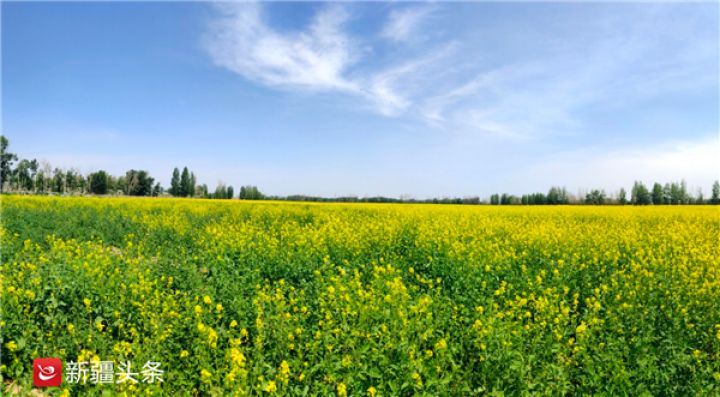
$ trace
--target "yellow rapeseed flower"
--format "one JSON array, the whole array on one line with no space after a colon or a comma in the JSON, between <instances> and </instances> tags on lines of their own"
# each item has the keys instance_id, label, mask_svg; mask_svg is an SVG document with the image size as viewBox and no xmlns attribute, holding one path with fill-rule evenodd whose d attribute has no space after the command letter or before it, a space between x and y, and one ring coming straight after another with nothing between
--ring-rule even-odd
<instances>
[{"instance_id":1,"label":"yellow rapeseed flower","mask_svg":"<svg viewBox=\"0 0 720 397\"><path fill-rule=\"evenodd\" d=\"M16 342L14 341L10 341L5 344L5 345L8 350L13 351L17 350L18 346Z\"/></svg>"},{"instance_id":2,"label":"yellow rapeseed flower","mask_svg":"<svg viewBox=\"0 0 720 397\"><path fill-rule=\"evenodd\" d=\"M339 397L347 397L347 388L345 384L343 383L339 383L337 386L337 392Z\"/></svg>"},{"instance_id":3,"label":"yellow rapeseed flower","mask_svg":"<svg viewBox=\"0 0 720 397\"><path fill-rule=\"evenodd\" d=\"M277 390L277 386L275 381L269 381L264 385L263 390L266 392L271 393L275 393Z\"/></svg>"}]
</instances>

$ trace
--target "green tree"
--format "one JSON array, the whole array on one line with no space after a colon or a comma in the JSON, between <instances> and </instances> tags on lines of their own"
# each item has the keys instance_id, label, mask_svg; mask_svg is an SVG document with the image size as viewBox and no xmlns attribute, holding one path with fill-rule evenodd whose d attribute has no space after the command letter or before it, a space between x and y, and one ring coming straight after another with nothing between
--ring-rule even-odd
<instances>
[{"instance_id":1,"label":"green tree","mask_svg":"<svg viewBox=\"0 0 720 397\"><path fill-rule=\"evenodd\" d=\"M712 190L710 201L711 204L720 204L720 181L717 180L713 183Z\"/></svg>"},{"instance_id":2,"label":"green tree","mask_svg":"<svg viewBox=\"0 0 720 397\"><path fill-rule=\"evenodd\" d=\"M115 190L120 191L124 194L127 194L128 190L128 184L127 177L126 175L122 175L117 177L114 188Z\"/></svg>"},{"instance_id":3,"label":"green tree","mask_svg":"<svg viewBox=\"0 0 720 397\"><path fill-rule=\"evenodd\" d=\"M191 189L191 184L190 175L187 167L184 167L181 176L179 188L179 195L183 197L187 197L192 194Z\"/></svg>"},{"instance_id":4,"label":"green tree","mask_svg":"<svg viewBox=\"0 0 720 397\"><path fill-rule=\"evenodd\" d=\"M663 204L664 204L664 195L662 185L659 183L655 182L652 189L651 200L652 198L652 203L656 205Z\"/></svg>"},{"instance_id":5,"label":"green tree","mask_svg":"<svg viewBox=\"0 0 720 397\"><path fill-rule=\"evenodd\" d=\"M39 193L44 193L46 190L46 182L47 178L44 170L39 170L36 175L35 178L35 184L36 192Z\"/></svg>"},{"instance_id":6,"label":"green tree","mask_svg":"<svg viewBox=\"0 0 720 397\"><path fill-rule=\"evenodd\" d=\"M214 194L213 193L213 198L218 199L226 199L227 193L227 192L226 188L224 184L220 183L216 188Z\"/></svg>"},{"instance_id":7,"label":"green tree","mask_svg":"<svg viewBox=\"0 0 720 397\"><path fill-rule=\"evenodd\" d=\"M232 186L228 186L227 189L227 198L229 199L233 199L234 195L234 190Z\"/></svg>"},{"instance_id":8,"label":"green tree","mask_svg":"<svg viewBox=\"0 0 720 397\"><path fill-rule=\"evenodd\" d=\"M180 172L179 170L176 166L173 171L169 193L173 196L179 196L180 194Z\"/></svg>"},{"instance_id":9,"label":"green tree","mask_svg":"<svg viewBox=\"0 0 720 397\"><path fill-rule=\"evenodd\" d=\"M60 193L64 193L66 189L66 185L65 174L60 168L55 168L53 175L53 181L52 188L53 192Z\"/></svg>"},{"instance_id":10,"label":"green tree","mask_svg":"<svg viewBox=\"0 0 720 397\"><path fill-rule=\"evenodd\" d=\"M9 183L9 179L12 175L12 166L14 161L17 161L17 155L13 153L7 152L7 148L9 144L9 141L4 135L0 135L0 193L2 192L5 184Z\"/></svg>"},{"instance_id":11,"label":"green tree","mask_svg":"<svg viewBox=\"0 0 720 397\"><path fill-rule=\"evenodd\" d=\"M606 196L604 191L595 189L590 192L586 195L585 202L586 204L601 205L605 203Z\"/></svg>"},{"instance_id":12,"label":"green tree","mask_svg":"<svg viewBox=\"0 0 720 397\"><path fill-rule=\"evenodd\" d=\"M569 200L567 190L563 187L555 187L551 187L544 201L548 204L554 205L561 204L568 204Z\"/></svg>"},{"instance_id":13,"label":"green tree","mask_svg":"<svg viewBox=\"0 0 720 397\"><path fill-rule=\"evenodd\" d=\"M195 196L196 190L196 184L197 182L195 174L192 171L190 174L189 183L188 196L193 197Z\"/></svg>"},{"instance_id":14,"label":"green tree","mask_svg":"<svg viewBox=\"0 0 720 397\"><path fill-rule=\"evenodd\" d=\"M618 203L621 205L625 205L627 202L626 192L624 188L621 188L618 194Z\"/></svg>"},{"instance_id":15,"label":"green tree","mask_svg":"<svg viewBox=\"0 0 720 397\"><path fill-rule=\"evenodd\" d=\"M631 193L631 202L635 205L646 205L652 203L651 195L646 186L640 181L636 181L633 186Z\"/></svg>"},{"instance_id":16,"label":"green tree","mask_svg":"<svg viewBox=\"0 0 720 397\"><path fill-rule=\"evenodd\" d=\"M534 193L529 195L528 200L529 204L534 205L541 205L548 204L548 200L545 194L538 192L539 193Z\"/></svg>"},{"instance_id":17,"label":"green tree","mask_svg":"<svg viewBox=\"0 0 720 397\"><path fill-rule=\"evenodd\" d=\"M141 170L130 170L126 172L127 186L126 194L134 196L148 196L152 195L154 178L150 177L147 171Z\"/></svg>"},{"instance_id":18,"label":"green tree","mask_svg":"<svg viewBox=\"0 0 720 397\"><path fill-rule=\"evenodd\" d=\"M672 186L669 182L664 185L663 192L663 204L671 204L672 202Z\"/></svg>"},{"instance_id":19,"label":"green tree","mask_svg":"<svg viewBox=\"0 0 720 397\"><path fill-rule=\"evenodd\" d=\"M72 192L76 191L79 187L80 183L79 179L80 175L72 168L67 170L65 174L66 188L66 192Z\"/></svg>"},{"instance_id":20,"label":"green tree","mask_svg":"<svg viewBox=\"0 0 720 397\"><path fill-rule=\"evenodd\" d=\"M16 187L18 190L33 191L35 184L35 178L38 167L37 160L33 159L33 160L22 159L19 162L15 170L15 176L17 185Z\"/></svg>"},{"instance_id":21,"label":"green tree","mask_svg":"<svg viewBox=\"0 0 720 397\"><path fill-rule=\"evenodd\" d=\"M101 170L96 172L89 175L89 192L93 194L97 194L102 195L107 194L108 188L108 175L105 171Z\"/></svg>"},{"instance_id":22,"label":"green tree","mask_svg":"<svg viewBox=\"0 0 720 397\"><path fill-rule=\"evenodd\" d=\"M239 198L246 200L260 200L264 198L264 195L260 192L256 186L252 186L248 185L249 186L242 186L240 190Z\"/></svg>"}]
</instances>

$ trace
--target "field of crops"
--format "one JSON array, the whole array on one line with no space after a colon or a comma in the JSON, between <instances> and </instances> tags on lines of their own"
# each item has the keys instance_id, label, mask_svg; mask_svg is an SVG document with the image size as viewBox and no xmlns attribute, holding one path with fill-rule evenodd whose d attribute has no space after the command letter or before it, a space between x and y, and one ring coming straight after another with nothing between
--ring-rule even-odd
<instances>
[{"instance_id":1,"label":"field of crops","mask_svg":"<svg viewBox=\"0 0 720 397\"><path fill-rule=\"evenodd\" d=\"M162 382L95 384L89 380L44 390L51 395L172 395L318 395L322 396L473 395L720 395L720 212L717 207L515 207L353 204L311 204L163 199L3 197L2 202L2 374L5 382L27 391L32 388L32 359L53 356L66 362L162 363Z\"/></svg>"}]
</instances>

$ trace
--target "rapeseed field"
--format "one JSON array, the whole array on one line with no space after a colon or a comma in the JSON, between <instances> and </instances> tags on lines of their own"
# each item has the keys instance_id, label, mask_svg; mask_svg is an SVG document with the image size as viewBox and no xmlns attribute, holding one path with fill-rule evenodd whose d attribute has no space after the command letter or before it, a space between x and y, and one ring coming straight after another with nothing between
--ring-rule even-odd
<instances>
[{"instance_id":1,"label":"rapeseed field","mask_svg":"<svg viewBox=\"0 0 720 397\"><path fill-rule=\"evenodd\" d=\"M63 385L42 390L47 395L317 395L321 396L624 395L720 395L720 212L716 206L599 207L587 206L463 206L249 202L182 199L3 197L1 238L2 364L3 388L11 384L23 393L33 389L33 358L56 357L66 363ZM120 381L117 373L108 383L93 379L95 364L110 361L118 373L122 363L132 362L137 381ZM157 380L143 382L144 363L157 363ZM85 372L73 373L69 363L86 363Z\"/></svg>"}]
</instances>

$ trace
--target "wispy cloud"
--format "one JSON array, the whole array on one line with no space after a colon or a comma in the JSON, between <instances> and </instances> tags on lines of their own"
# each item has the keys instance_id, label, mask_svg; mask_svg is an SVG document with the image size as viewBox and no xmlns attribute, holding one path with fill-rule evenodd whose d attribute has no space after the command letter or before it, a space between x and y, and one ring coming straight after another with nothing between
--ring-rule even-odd
<instances>
[{"instance_id":1,"label":"wispy cloud","mask_svg":"<svg viewBox=\"0 0 720 397\"><path fill-rule=\"evenodd\" d=\"M419 107L422 117L431 124L454 130L518 141L525 141L556 135L572 135L583 127L582 112L588 109L612 111L633 103L674 93L717 84L717 78L708 62L716 62L717 50L711 43L701 41L685 43L681 52L668 57L665 39L647 34L646 27L657 22L651 14L638 16L634 27L619 26L606 21L601 28L596 27L594 39L588 42L578 41L572 45L562 44L540 57L525 59L479 72L472 77L424 99Z\"/></svg>"},{"instance_id":2,"label":"wispy cloud","mask_svg":"<svg viewBox=\"0 0 720 397\"><path fill-rule=\"evenodd\" d=\"M387 21L381 32L381 36L392 41L403 42L412 39L416 33L419 26L436 8L431 5L422 5L393 10L390 13Z\"/></svg>"},{"instance_id":3,"label":"wispy cloud","mask_svg":"<svg viewBox=\"0 0 720 397\"><path fill-rule=\"evenodd\" d=\"M216 64L252 80L275 86L299 87L320 91L333 90L355 92L359 90L359 86L344 76L349 66L355 62L353 43L341 28L349 16L340 6L328 7L318 13L306 31L294 34L281 34L270 28L263 19L261 4L253 3L231 3L216 5L220 15L213 23L205 41L206 48Z\"/></svg>"},{"instance_id":4,"label":"wispy cloud","mask_svg":"<svg viewBox=\"0 0 720 397\"><path fill-rule=\"evenodd\" d=\"M317 13L305 30L298 33L281 33L273 29L265 22L262 5L255 3L230 3L216 6L218 17L213 20L204 41L205 48L215 63L250 80L281 88L299 89L320 92L339 92L365 98L377 112L387 116L398 115L410 107L414 101L405 94L410 90L400 88L400 82L413 78L423 68L438 60L448 53L448 45L444 44L429 50L427 55L386 65L356 68L357 64L366 60L361 57L367 52L360 40L347 33L345 26L349 19L349 13L340 3L327 6ZM402 39L422 17L431 11L430 7L409 8L392 16L390 23L394 41Z\"/></svg>"},{"instance_id":5,"label":"wispy cloud","mask_svg":"<svg viewBox=\"0 0 720 397\"><path fill-rule=\"evenodd\" d=\"M433 74L432 72L443 65L443 61L448 59L456 49L455 43L451 42L427 52L427 55L406 61L375 73L368 77L368 87L365 94L376 106L381 113L388 116L398 115L415 104L418 98L425 93L428 76Z\"/></svg>"},{"instance_id":6,"label":"wispy cloud","mask_svg":"<svg viewBox=\"0 0 720 397\"><path fill-rule=\"evenodd\" d=\"M375 111L389 117L405 116L445 131L512 141L530 141L549 136L568 136L584 130L583 111L607 109L677 91L692 89L693 85L717 84L717 78L708 73L708 62L716 62L717 44L699 40L682 44L670 33L657 34L656 25L673 14L669 7L660 13L636 8L632 25L627 25L627 19L604 15L589 23L586 32L571 40L557 33L537 38L518 31L528 54L500 51L492 64L485 63L487 43L481 40L441 39L428 40L421 51L409 51L410 46L402 46L403 54L379 57L380 49L386 43L405 43L417 36L420 27L440 6L432 4L396 6L390 10L377 35L352 36L350 26L353 21L342 3L322 7L302 32L285 33L274 29L264 19L262 5L255 3L233 3L216 7L220 16L212 21L205 45L215 63L250 80L270 86L318 92L336 92L360 98ZM672 32L683 31L684 37L694 37L697 21L674 22ZM672 56L668 56L667 48L683 48ZM532 47L542 42L538 52Z\"/></svg>"}]
</instances>

